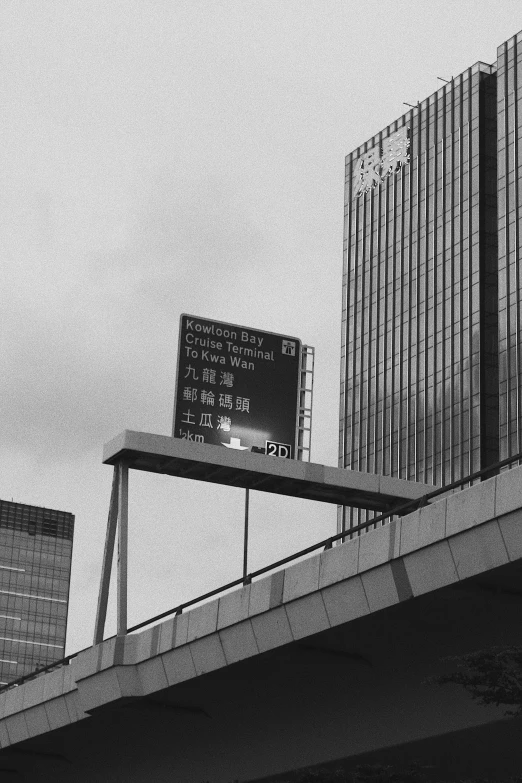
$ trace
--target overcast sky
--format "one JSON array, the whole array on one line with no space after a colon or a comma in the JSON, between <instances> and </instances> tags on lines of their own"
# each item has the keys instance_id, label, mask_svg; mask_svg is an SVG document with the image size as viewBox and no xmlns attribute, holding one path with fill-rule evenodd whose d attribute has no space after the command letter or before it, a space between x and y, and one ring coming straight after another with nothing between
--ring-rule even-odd
<instances>
[{"instance_id":1,"label":"overcast sky","mask_svg":"<svg viewBox=\"0 0 522 783\"><path fill-rule=\"evenodd\" d=\"M0 7L0 68L2 119L0 218L1 254L0 319L0 498L71 511L76 519L67 652L91 644L112 473L101 461L102 445L125 428L171 435L179 315L183 312L296 336L316 348L312 460L337 465L344 156L425 96L478 60L494 62L497 46L522 28L520 0L394 0L2 0ZM130 472L130 625L241 575L244 491ZM335 533L335 507L251 493L251 569ZM106 634L115 632L112 610Z\"/></svg>"}]
</instances>

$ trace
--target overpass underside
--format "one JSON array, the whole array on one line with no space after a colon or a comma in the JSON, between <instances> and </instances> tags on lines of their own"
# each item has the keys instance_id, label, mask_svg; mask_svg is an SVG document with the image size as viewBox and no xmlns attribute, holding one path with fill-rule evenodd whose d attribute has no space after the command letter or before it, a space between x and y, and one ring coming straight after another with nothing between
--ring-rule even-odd
<instances>
[{"instance_id":1,"label":"overpass underside","mask_svg":"<svg viewBox=\"0 0 522 783\"><path fill-rule=\"evenodd\" d=\"M39 781L176 781L190 783L292 779L294 770L313 765L353 766L362 761L382 761L403 766L414 760L432 764L434 779L490 776L495 780L522 770L520 719L505 718L503 708L479 706L458 686L429 684L428 678L455 668L444 658L496 645L522 644L521 602L522 514L522 467L514 469L425 507L393 523L275 573L138 634L112 638L78 655L70 664L0 695L0 772Z\"/></svg>"}]
</instances>

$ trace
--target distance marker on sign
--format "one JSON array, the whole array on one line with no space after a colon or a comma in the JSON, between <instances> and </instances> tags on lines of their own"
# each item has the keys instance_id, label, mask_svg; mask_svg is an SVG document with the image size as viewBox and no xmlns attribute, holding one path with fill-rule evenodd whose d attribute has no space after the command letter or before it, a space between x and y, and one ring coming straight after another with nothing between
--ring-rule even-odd
<instances>
[{"instance_id":1,"label":"distance marker on sign","mask_svg":"<svg viewBox=\"0 0 522 783\"><path fill-rule=\"evenodd\" d=\"M274 456L284 458L292 458L292 449L291 445L287 444L279 443L272 441L266 441L266 454L269 456Z\"/></svg>"}]
</instances>

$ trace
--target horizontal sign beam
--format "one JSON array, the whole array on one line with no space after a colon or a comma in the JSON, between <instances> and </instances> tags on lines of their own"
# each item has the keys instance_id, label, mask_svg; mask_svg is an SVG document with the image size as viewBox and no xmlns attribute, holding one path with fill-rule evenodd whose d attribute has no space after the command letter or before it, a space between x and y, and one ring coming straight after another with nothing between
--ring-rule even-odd
<instances>
[{"instance_id":1,"label":"horizontal sign beam","mask_svg":"<svg viewBox=\"0 0 522 783\"><path fill-rule=\"evenodd\" d=\"M194 443L176 438L126 430L104 446L103 463L113 465L125 458L129 468L237 487L241 487L278 494L384 512L410 500L419 498L433 490L433 486L396 478L274 457L206 444Z\"/></svg>"}]
</instances>

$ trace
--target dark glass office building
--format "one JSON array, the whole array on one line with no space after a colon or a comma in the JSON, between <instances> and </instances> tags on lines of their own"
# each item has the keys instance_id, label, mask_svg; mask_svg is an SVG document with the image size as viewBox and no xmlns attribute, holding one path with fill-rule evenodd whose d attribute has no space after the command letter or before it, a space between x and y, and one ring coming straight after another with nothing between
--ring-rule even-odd
<instances>
[{"instance_id":1,"label":"dark glass office building","mask_svg":"<svg viewBox=\"0 0 522 783\"><path fill-rule=\"evenodd\" d=\"M499 288L498 308L499 322L499 391L500 447L501 459L522 451L522 266L521 262L522 170L522 32L499 47L497 55L498 127L498 274Z\"/></svg>"},{"instance_id":2,"label":"dark glass office building","mask_svg":"<svg viewBox=\"0 0 522 783\"><path fill-rule=\"evenodd\" d=\"M345 220L342 325L342 349L339 463L341 467L444 485L500 460L504 409L499 389L499 281L497 190L497 67L480 62L453 79L349 155L346 160ZM365 519L363 513L344 508L340 514L340 529L347 529ZM509 384L509 370L500 378L500 388ZM520 302L521 280L517 277L516 307ZM517 350L522 332L516 332Z\"/></svg>"},{"instance_id":3,"label":"dark glass office building","mask_svg":"<svg viewBox=\"0 0 522 783\"><path fill-rule=\"evenodd\" d=\"M70 513L0 500L0 685L5 685L17 678L64 657L74 523L74 516Z\"/></svg>"}]
</instances>

